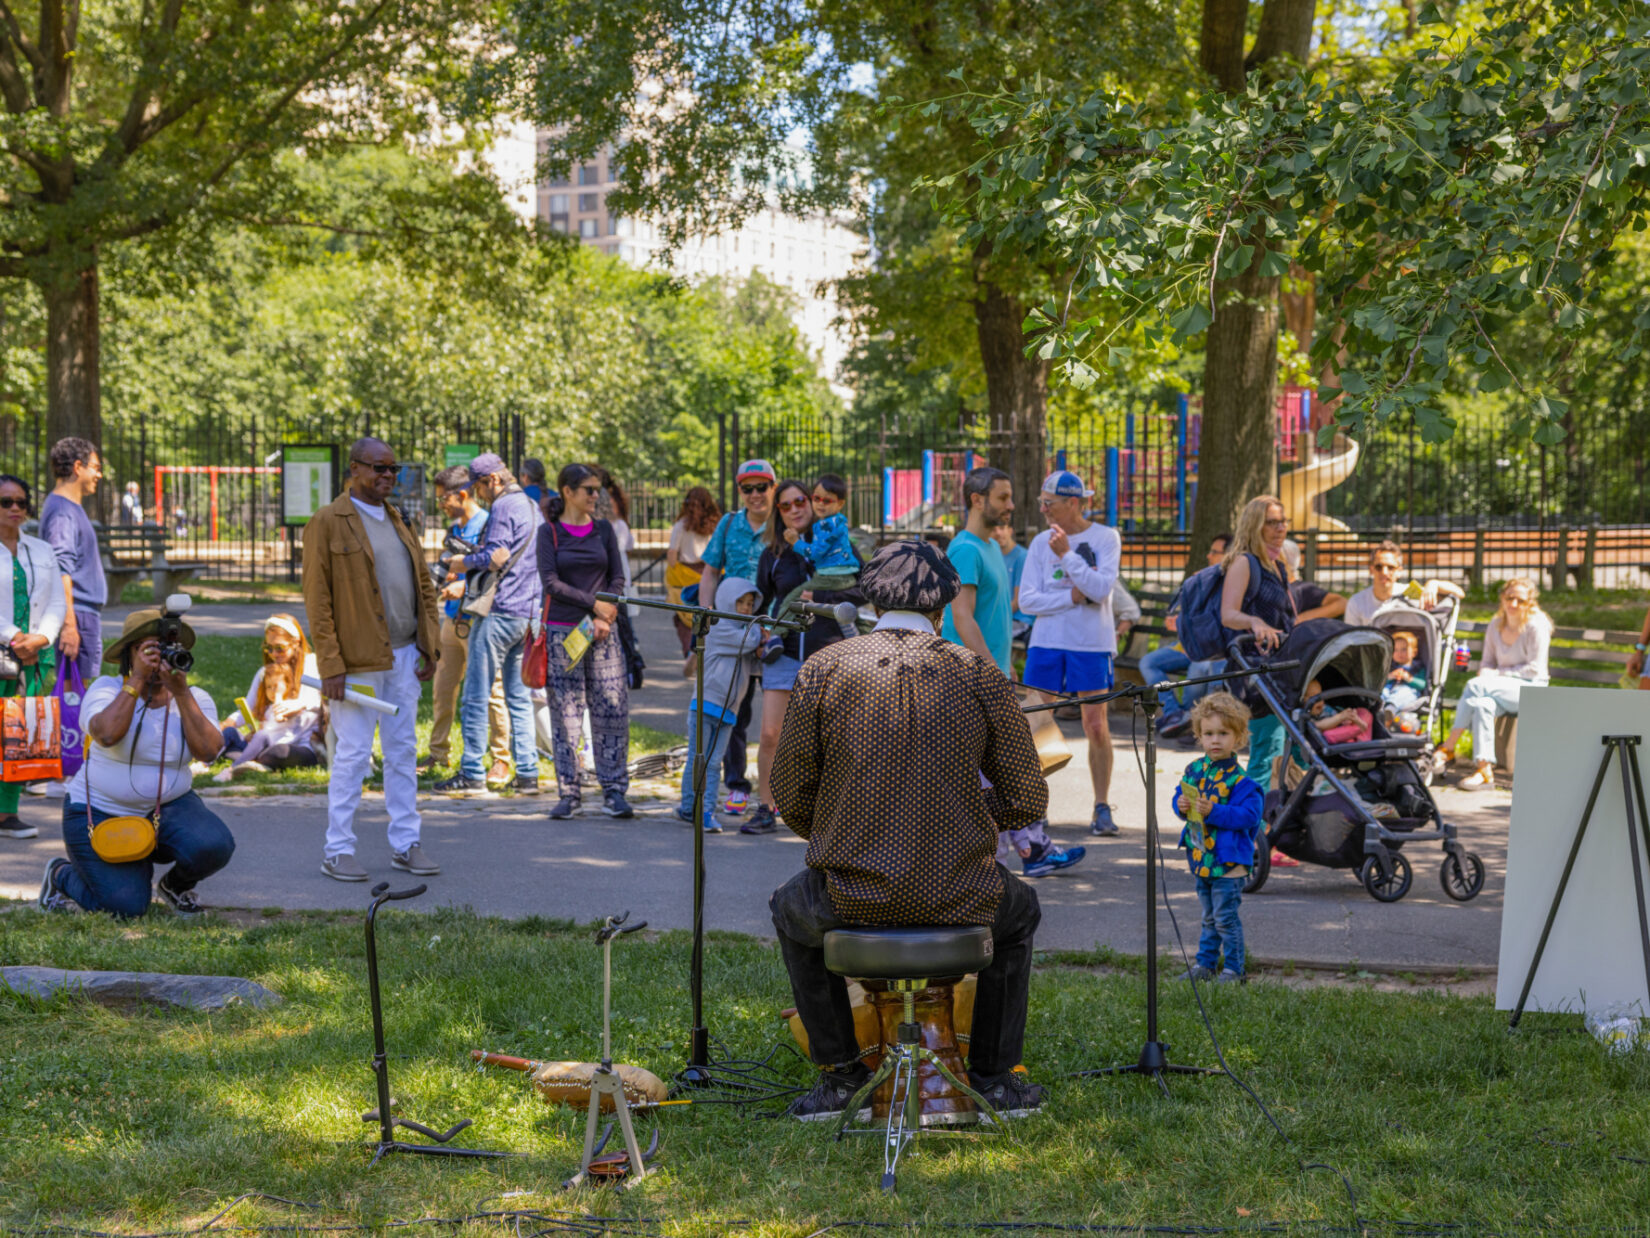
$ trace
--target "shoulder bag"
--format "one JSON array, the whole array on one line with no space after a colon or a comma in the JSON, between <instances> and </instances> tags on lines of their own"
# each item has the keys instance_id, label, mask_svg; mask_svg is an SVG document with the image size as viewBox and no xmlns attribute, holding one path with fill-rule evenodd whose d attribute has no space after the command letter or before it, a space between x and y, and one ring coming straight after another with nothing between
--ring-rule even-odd
<instances>
[{"instance_id":1,"label":"shoulder bag","mask_svg":"<svg viewBox=\"0 0 1650 1238\"><path fill-rule=\"evenodd\" d=\"M169 727L170 703L163 717L161 749L157 775L157 788L154 807L148 816L128 815L110 817L96 823L92 817L89 767L87 771L87 819L91 845L100 859L112 864L129 863L144 860L154 851L158 840L158 825L165 775L166 740ZM138 738L134 732L132 741L134 749ZM138 723L135 717L132 726Z\"/></svg>"},{"instance_id":2,"label":"shoulder bag","mask_svg":"<svg viewBox=\"0 0 1650 1238\"><path fill-rule=\"evenodd\" d=\"M534 690L546 688L548 681L548 612L553 600L547 590L544 595L539 625L529 639L523 654L520 674L524 685ZM556 521L547 521L554 547L559 553L559 539L556 532Z\"/></svg>"},{"instance_id":3,"label":"shoulder bag","mask_svg":"<svg viewBox=\"0 0 1650 1238\"><path fill-rule=\"evenodd\" d=\"M493 608L499 583L517 564L535 539L531 534L500 568L483 570L473 575L467 585L466 595L460 603L459 613L455 623L455 630L461 638L467 637L470 624L474 621L486 617ZM518 485L505 490L505 494L522 493Z\"/></svg>"}]
</instances>

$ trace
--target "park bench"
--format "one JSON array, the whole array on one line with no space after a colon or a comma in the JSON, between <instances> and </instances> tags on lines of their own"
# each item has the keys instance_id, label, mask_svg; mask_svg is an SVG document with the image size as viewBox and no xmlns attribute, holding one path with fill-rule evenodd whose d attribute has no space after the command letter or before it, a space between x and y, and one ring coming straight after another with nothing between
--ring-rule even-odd
<instances>
[{"instance_id":1,"label":"park bench","mask_svg":"<svg viewBox=\"0 0 1650 1238\"><path fill-rule=\"evenodd\" d=\"M1159 646L1173 645L1178 639L1166 624L1174 592L1143 588L1129 590L1141 608L1142 615L1129 632L1124 645L1120 647L1114 664L1119 682L1144 683L1138 668L1140 661L1152 649L1152 638L1156 637Z\"/></svg>"},{"instance_id":2,"label":"park bench","mask_svg":"<svg viewBox=\"0 0 1650 1238\"><path fill-rule=\"evenodd\" d=\"M1549 655L1550 685L1564 687L1616 688L1639 635L1622 631L1560 627L1553 631L1553 643ZM1504 714L1495 721L1496 763L1510 777L1514 770L1518 717ZM1481 664L1483 643L1487 622L1461 620L1457 627L1457 637L1473 651L1472 669L1476 671ZM1455 698L1446 698L1443 704L1452 710L1459 701ZM1563 665L1569 662L1581 662L1583 666ZM1559 645L1559 641L1584 643ZM1601 649L1598 645L1614 646Z\"/></svg>"},{"instance_id":3,"label":"park bench","mask_svg":"<svg viewBox=\"0 0 1650 1238\"><path fill-rule=\"evenodd\" d=\"M147 574L152 580L155 600L159 602L188 585L191 580L209 566L206 562L187 562L170 560L167 555L165 531L155 524L147 523L140 526L104 526L95 524L111 603L118 602L125 585L132 580Z\"/></svg>"}]
</instances>

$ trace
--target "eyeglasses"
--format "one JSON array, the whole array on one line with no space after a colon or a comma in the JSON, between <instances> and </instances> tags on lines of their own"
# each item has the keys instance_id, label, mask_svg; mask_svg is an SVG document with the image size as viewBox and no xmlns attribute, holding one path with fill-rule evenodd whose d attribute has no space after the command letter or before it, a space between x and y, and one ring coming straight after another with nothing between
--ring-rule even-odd
<instances>
[{"instance_id":1,"label":"eyeglasses","mask_svg":"<svg viewBox=\"0 0 1650 1238\"><path fill-rule=\"evenodd\" d=\"M264 644L262 652L267 655L293 652L296 646L288 644Z\"/></svg>"},{"instance_id":2,"label":"eyeglasses","mask_svg":"<svg viewBox=\"0 0 1650 1238\"><path fill-rule=\"evenodd\" d=\"M0 497L0 509L27 509L27 500L20 498L4 497Z\"/></svg>"},{"instance_id":3,"label":"eyeglasses","mask_svg":"<svg viewBox=\"0 0 1650 1238\"><path fill-rule=\"evenodd\" d=\"M385 476L395 473L399 466L393 463L387 464L375 463L353 458L350 463L371 469L373 473L379 476Z\"/></svg>"},{"instance_id":4,"label":"eyeglasses","mask_svg":"<svg viewBox=\"0 0 1650 1238\"><path fill-rule=\"evenodd\" d=\"M780 502L777 505L781 511L801 510L807 508L810 503L810 499L806 497L799 497L793 500Z\"/></svg>"},{"instance_id":5,"label":"eyeglasses","mask_svg":"<svg viewBox=\"0 0 1650 1238\"><path fill-rule=\"evenodd\" d=\"M740 492L747 496L765 494L771 488L770 483L764 482L759 483L747 484L740 485Z\"/></svg>"},{"instance_id":6,"label":"eyeglasses","mask_svg":"<svg viewBox=\"0 0 1650 1238\"><path fill-rule=\"evenodd\" d=\"M1272 529L1288 530L1290 526L1288 519L1265 520L1265 527Z\"/></svg>"},{"instance_id":7,"label":"eyeglasses","mask_svg":"<svg viewBox=\"0 0 1650 1238\"><path fill-rule=\"evenodd\" d=\"M1533 600L1529 598L1521 598L1514 597L1506 599L1509 605L1520 607L1527 607L1533 605Z\"/></svg>"}]
</instances>

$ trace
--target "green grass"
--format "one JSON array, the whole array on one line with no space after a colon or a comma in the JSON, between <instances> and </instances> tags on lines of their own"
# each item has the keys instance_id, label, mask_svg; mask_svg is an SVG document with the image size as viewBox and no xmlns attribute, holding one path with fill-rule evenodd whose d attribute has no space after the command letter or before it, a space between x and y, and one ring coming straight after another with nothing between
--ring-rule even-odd
<instances>
[{"instance_id":1,"label":"green grass","mask_svg":"<svg viewBox=\"0 0 1650 1238\"><path fill-rule=\"evenodd\" d=\"M217 706L220 718L227 718L235 709L235 699L245 693L261 663L261 637L200 635L194 648L196 660L190 681L208 691ZM287 792L306 789L324 790L329 776L324 768L303 769L242 774L230 785L258 792ZM684 742L682 737L634 722L630 729L630 758L674 748ZM426 686L419 707L417 725L420 752L427 751L432 719L430 687ZM216 762L209 773L196 776L196 787L214 786L210 774L229 766L228 758ZM438 777L427 774L420 779L421 786L429 787ZM455 752L463 747L455 728L453 743ZM382 780L375 775L367 785L378 788ZM541 766L541 779L554 774Z\"/></svg>"},{"instance_id":2,"label":"green grass","mask_svg":"<svg viewBox=\"0 0 1650 1238\"><path fill-rule=\"evenodd\" d=\"M1644 620L1647 607L1647 595L1641 590L1542 591L1540 604L1556 626L1638 632ZM1497 589L1475 591L1464 599L1461 618L1486 622L1493 616L1499 603Z\"/></svg>"},{"instance_id":3,"label":"green grass","mask_svg":"<svg viewBox=\"0 0 1650 1238\"><path fill-rule=\"evenodd\" d=\"M1139 964L1121 972L1066 953L1034 975L1026 1065L1053 1093L1046 1112L1004 1137L933 1141L905 1162L897 1197L879 1192L880 1148L873 1139L835 1145L820 1127L753 1119L724 1108L682 1107L642 1121L662 1124L661 1175L625 1195L555 1190L576 1166L583 1114L542 1106L521 1074L475 1071L466 1051L481 1047L534 1057L588 1059L599 1051L599 955L589 933L547 921L498 922L455 912L386 912L379 928L392 1078L404 1115L440 1127L471 1116L463 1142L525 1154L502 1162L444 1162L399 1156L367 1170L370 1041L360 917L326 914L183 924L156 913L129 925L96 917L46 918L18 909L0 916L0 958L12 962L246 975L287 998L272 1011L118 1013L77 1002L1 998L0 1225L19 1230L54 1224L127 1232L195 1225L250 1189L319 1204L316 1214L253 1203L236 1210L235 1221L301 1225L471 1214L484 1206L560 1208L659 1221L665 1233L808 1235L835 1220L940 1224L1012 1220L1116 1225L1349 1225L1349 1203L1332 1173L1305 1174L1247 1097L1226 1079L1174 1079L1172 1100L1139 1078L1065 1080L1066 1071L1133 1058L1143 1037ZM1650 1210L1643 1160L1650 1157L1650 1054L1611 1059L1569 1019L1533 1018L1566 1034L1510 1033L1489 1002L1424 989L1384 994L1356 984L1300 989L1263 981L1206 995L1228 1058L1264 1097L1307 1161L1334 1163L1352 1180L1362 1216L1389 1231L1406 1222L1462 1222L1468 1232L1551 1226L1590 1232L1640 1225ZM682 1060L689 940L629 938L615 948L615 1056L668 1077ZM782 1034L777 1014L791 999L775 949L735 935L713 934L707 954L707 1024L740 1055L760 1055ZM1164 988L1164 1033L1180 1062L1215 1062L1186 988ZM800 1085L809 1071L787 1055L786 1074ZM500 1221L469 1232L508 1231Z\"/></svg>"}]
</instances>

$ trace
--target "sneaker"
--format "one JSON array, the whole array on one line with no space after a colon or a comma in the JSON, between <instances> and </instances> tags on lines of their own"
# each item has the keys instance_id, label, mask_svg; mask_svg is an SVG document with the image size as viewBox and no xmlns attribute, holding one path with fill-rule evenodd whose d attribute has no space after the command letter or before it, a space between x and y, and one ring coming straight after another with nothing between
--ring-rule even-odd
<instances>
[{"instance_id":1,"label":"sneaker","mask_svg":"<svg viewBox=\"0 0 1650 1238\"><path fill-rule=\"evenodd\" d=\"M802 1121L820 1121L840 1118L858 1091L870 1078L870 1072L861 1065L855 1072L822 1071L811 1089L790 1104L787 1115ZM867 1104L854 1116L857 1121L870 1121L871 1107Z\"/></svg>"},{"instance_id":2,"label":"sneaker","mask_svg":"<svg viewBox=\"0 0 1650 1238\"><path fill-rule=\"evenodd\" d=\"M1270 867L1275 868L1293 868L1302 866L1300 861L1286 855L1273 847L1270 856Z\"/></svg>"},{"instance_id":3,"label":"sneaker","mask_svg":"<svg viewBox=\"0 0 1650 1238\"><path fill-rule=\"evenodd\" d=\"M501 789L509 791L518 796L539 796L541 789L538 777L529 778L518 775L512 779Z\"/></svg>"},{"instance_id":4,"label":"sneaker","mask_svg":"<svg viewBox=\"0 0 1650 1238\"><path fill-rule=\"evenodd\" d=\"M512 768L509 762L500 760L495 762L488 771L484 781L489 784L505 784L511 779Z\"/></svg>"},{"instance_id":5,"label":"sneaker","mask_svg":"<svg viewBox=\"0 0 1650 1238\"><path fill-rule=\"evenodd\" d=\"M490 791L484 780L473 779L460 772L435 784L433 790L437 793L462 796L485 795Z\"/></svg>"},{"instance_id":6,"label":"sneaker","mask_svg":"<svg viewBox=\"0 0 1650 1238\"><path fill-rule=\"evenodd\" d=\"M37 908L44 913L73 913L81 910L78 904L63 892L59 883L61 876L70 866L70 862L62 857L54 857L46 865L40 890L37 899Z\"/></svg>"},{"instance_id":7,"label":"sneaker","mask_svg":"<svg viewBox=\"0 0 1650 1238\"><path fill-rule=\"evenodd\" d=\"M731 815L741 815L746 811L749 801L749 795L747 791L737 790L730 790L725 800L724 811Z\"/></svg>"},{"instance_id":8,"label":"sneaker","mask_svg":"<svg viewBox=\"0 0 1650 1238\"><path fill-rule=\"evenodd\" d=\"M49 798L63 798L66 794L66 781L61 779L24 784L24 793Z\"/></svg>"},{"instance_id":9,"label":"sneaker","mask_svg":"<svg viewBox=\"0 0 1650 1238\"><path fill-rule=\"evenodd\" d=\"M569 819L579 812L582 802L579 796L563 795L555 806L549 810L548 817L553 820L562 820Z\"/></svg>"},{"instance_id":10,"label":"sneaker","mask_svg":"<svg viewBox=\"0 0 1650 1238\"><path fill-rule=\"evenodd\" d=\"M1046 846L1040 855L1035 854L1022 860L1022 876L1026 878L1041 878L1073 866L1080 862L1086 854L1086 848L1080 846L1067 849L1062 849L1051 845Z\"/></svg>"},{"instance_id":11,"label":"sneaker","mask_svg":"<svg viewBox=\"0 0 1650 1238\"><path fill-rule=\"evenodd\" d=\"M622 791L608 790L603 793L603 812L610 817L620 819L634 818L634 809Z\"/></svg>"},{"instance_id":12,"label":"sneaker","mask_svg":"<svg viewBox=\"0 0 1650 1238\"><path fill-rule=\"evenodd\" d=\"M414 843L403 852L393 852L391 862L393 868L417 875L435 875L441 872L440 866L427 858L423 852L420 844Z\"/></svg>"},{"instance_id":13,"label":"sneaker","mask_svg":"<svg viewBox=\"0 0 1650 1238\"><path fill-rule=\"evenodd\" d=\"M1164 714L1159 723L1158 730L1159 737L1173 739L1186 733L1190 726L1190 717L1185 711L1175 710Z\"/></svg>"},{"instance_id":14,"label":"sneaker","mask_svg":"<svg viewBox=\"0 0 1650 1238\"><path fill-rule=\"evenodd\" d=\"M765 639L759 648L758 657L763 664L770 665L778 661L784 655L783 641L781 637L774 635Z\"/></svg>"},{"instance_id":15,"label":"sneaker","mask_svg":"<svg viewBox=\"0 0 1650 1238\"><path fill-rule=\"evenodd\" d=\"M14 814L9 814L4 817L0 817L0 837L6 837L18 839L27 839L37 837L39 831L35 826L29 825Z\"/></svg>"},{"instance_id":16,"label":"sneaker","mask_svg":"<svg viewBox=\"0 0 1650 1238\"><path fill-rule=\"evenodd\" d=\"M359 863L353 853L342 853L326 857L322 862L321 871L331 878L344 882L366 882L369 878L369 874Z\"/></svg>"},{"instance_id":17,"label":"sneaker","mask_svg":"<svg viewBox=\"0 0 1650 1238\"><path fill-rule=\"evenodd\" d=\"M1199 964L1194 964L1187 970L1174 978L1179 981L1196 981L1202 983L1207 983L1215 978L1215 973L1213 969Z\"/></svg>"},{"instance_id":18,"label":"sneaker","mask_svg":"<svg viewBox=\"0 0 1650 1238\"><path fill-rule=\"evenodd\" d=\"M703 816L702 828L705 833L722 833L724 828L711 813L708 809ZM683 824L691 826L693 822L691 811L685 812L678 807L672 811L676 819Z\"/></svg>"},{"instance_id":19,"label":"sneaker","mask_svg":"<svg viewBox=\"0 0 1650 1238\"><path fill-rule=\"evenodd\" d=\"M1113 820L1111 806L1105 803L1097 803L1094 808L1093 818L1091 822L1091 834L1098 836L1117 836L1121 832Z\"/></svg>"},{"instance_id":20,"label":"sneaker","mask_svg":"<svg viewBox=\"0 0 1650 1238\"><path fill-rule=\"evenodd\" d=\"M431 754L426 753L418 758L415 768L418 774L431 774L437 771L447 769L448 761L444 759L438 759Z\"/></svg>"},{"instance_id":21,"label":"sneaker","mask_svg":"<svg viewBox=\"0 0 1650 1238\"><path fill-rule=\"evenodd\" d=\"M970 1079L975 1089L990 1105L996 1116L1012 1118L1026 1117L1039 1108L1043 1102L1044 1090L1041 1086L1031 1083L1025 1075L1016 1070L994 1078L970 1074Z\"/></svg>"},{"instance_id":22,"label":"sneaker","mask_svg":"<svg viewBox=\"0 0 1650 1238\"><path fill-rule=\"evenodd\" d=\"M1237 984L1246 983L1247 979L1246 975L1225 968L1214 979L1214 984Z\"/></svg>"},{"instance_id":23,"label":"sneaker","mask_svg":"<svg viewBox=\"0 0 1650 1238\"><path fill-rule=\"evenodd\" d=\"M773 808L759 804L748 821L740 826L740 833L750 835L763 835L775 833L779 827Z\"/></svg>"},{"instance_id":24,"label":"sneaker","mask_svg":"<svg viewBox=\"0 0 1650 1238\"><path fill-rule=\"evenodd\" d=\"M169 905L176 915L185 918L191 918L201 914L204 910L196 900L193 890L176 891L168 883L170 871L156 882L155 890L158 897Z\"/></svg>"}]
</instances>

